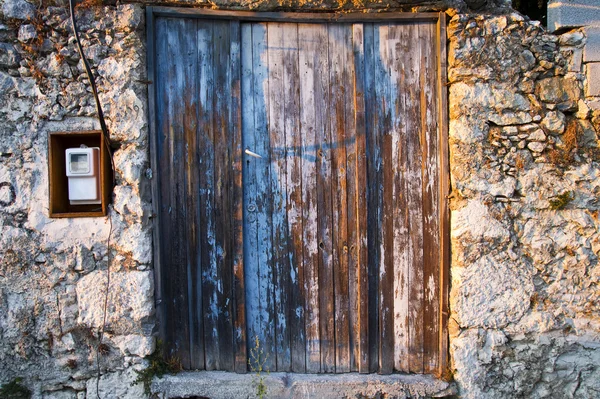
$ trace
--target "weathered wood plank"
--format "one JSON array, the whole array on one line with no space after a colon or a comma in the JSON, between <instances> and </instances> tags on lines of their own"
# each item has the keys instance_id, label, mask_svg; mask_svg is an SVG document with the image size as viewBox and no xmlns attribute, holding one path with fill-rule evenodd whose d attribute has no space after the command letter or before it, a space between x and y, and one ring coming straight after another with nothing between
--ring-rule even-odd
<instances>
[{"instance_id":1,"label":"weathered wood plank","mask_svg":"<svg viewBox=\"0 0 600 399\"><path fill-rule=\"evenodd\" d=\"M231 81L231 95L230 118L229 122L231 133L230 137L232 154L231 159L232 177L230 181L231 199L232 230L231 238L233 270L233 301L234 345L235 371L239 373L247 372L246 322L245 311L244 247L243 226L243 159L241 97L241 30L239 21L230 21L229 25L230 33Z\"/></svg>"},{"instance_id":2,"label":"weathered wood plank","mask_svg":"<svg viewBox=\"0 0 600 399\"><path fill-rule=\"evenodd\" d=\"M303 290L305 301L306 361L306 371L310 373L316 373L321 371L320 323L321 318L319 304L320 283L319 278L319 249L317 233L318 210L317 205L317 138L316 134L318 127L316 116L316 92L315 87L318 79L316 67L319 62L317 47L320 37L311 25L300 24L298 28L299 52L300 100L300 134L302 138L301 156L302 162L302 189L303 248L303 257L304 283Z\"/></svg>"},{"instance_id":3,"label":"weathered wood plank","mask_svg":"<svg viewBox=\"0 0 600 399\"><path fill-rule=\"evenodd\" d=\"M290 295L289 324L291 339L291 371L302 373L306 372L306 345L304 311L304 288L303 245L303 224L302 211L304 206L302 202L302 161L301 154L303 142L300 130L300 84L299 63L298 28L297 24L284 24L283 45L285 121L286 160L287 212L288 229L290 236L288 242L288 252L290 268Z\"/></svg>"},{"instance_id":4,"label":"weathered wood plank","mask_svg":"<svg viewBox=\"0 0 600 399\"><path fill-rule=\"evenodd\" d=\"M390 107L391 84L390 80L389 25L378 25L378 30L375 35L375 45L376 75L375 82L377 117L376 133L378 137L380 149L377 188L380 194L377 207L380 214L378 220L380 227L378 232L379 240L379 290L380 312L379 327L380 331L379 354L379 373L388 374L393 370L392 357L388 355L393 352L393 260L391 251L393 236L392 226L393 216L392 191L390 190L392 183L391 155L392 133Z\"/></svg>"},{"instance_id":5,"label":"weathered wood plank","mask_svg":"<svg viewBox=\"0 0 600 399\"><path fill-rule=\"evenodd\" d=\"M406 59L414 44L408 41L408 31L412 27L409 25L397 25L392 28L394 32L393 52L396 60L392 65L391 72L391 80L395 89L396 96L393 109L396 128L393 141L394 197L394 242L393 246L394 268L394 370L405 372L409 371L408 361L409 285L410 260L409 241L409 230L407 200L407 183L408 179L406 166L407 160L407 142L413 138L414 131L407 130L411 123L405 122L407 111L407 94L409 90L405 72L410 66Z\"/></svg>"},{"instance_id":6,"label":"weathered wood plank","mask_svg":"<svg viewBox=\"0 0 600 399\"><path fill-rule=\"evenodd\" d=\"M148 86L149 145L150 149L150 166L154 172L151 184L152 200L152 217L154 292L156 315L156 321L159 339L166 343L166 321L164 309L164 286L165 280L163 275L164 271L163 242L167 240L161 236L163 223L162 218L160 189L162 177L158 171L160 170L159 153L161 149L159 145L159 135L162 136L158 98L160 93L164 91L163 79L158 80L158 58L165 59L161 49L157 52L158 35L164 32L164 24L157 25L152 6L146 8L147 66L147 77L154 83Z\"/></svg>"},{"instance_id":7,"label":"weathered wood plank","mask_svg":"<svg viewBox=\"0 0 600 399\"><path fill-rule=\"evenodd\" d=\"M405 70L408 91L407 96L407 132L414 132L407 143L407 199L411 264L410 269L409 284L410 288L409 297L409 372L421 373L423 369L423 234L422 156L420 142L420 100L421 92L418 73L420 69L421 48L414 44L408 55L408 66ZM413 25L408 32L408 43L419 44L419 29Z\"/></svg>"},{"instance_id":8,"label":"weathered wood plank","mask_svg":"<svg viewBox=\"0 0 600 399\"><path fill-rule=\"evenodd\" d=\"M267 24L255 24L252 29L253 51L253 78L255 124L254 135L256 150L254 150L264 158L256 160L256 192L257 232L259 276L259 308L260 328L257 332L266 359L264 367L268 370L276 370L275 324L274 284L273 273L274 265L271 241L272 237L272 221L273 205L271 199L270 175L271 153L269 138L269 122L268 118L269 102L268 47Z\"/></svg>"},{"instance_id":9,"label":"weathered wood plank","mask_svg":"<svg viewBox=\"0 0 600 399\"><path fill-rule=\"evenodd\" d=\"M253 350L256 337L262 338L262 329L260 319L261 310L260 305L259 276L258 249L257 198L256 180L257 176L257 164L261 161L249 155L244 155L243 183L244 187L244 248L246 296L246 323L248 347L249 351ZM242 101L243 105L242 114L242 121L243 149L256 149L255 130L254 94L253 59L253 37L251 24L241 24L241 35ZM250 364L250 369L254 366Z\"/></svg>"},{"instance_id":10,"label":"weathered wood plank","mask_svg":"<svg viewBox=\"0 0 600 399\"><path fill-rule=\"evenodd\" d=\"M169 247L170 251L170 261L169 274L173 275L170 281L171 316L169 328L172 332L172 346L171 356L178 357L184 367L190 368L190 359L188 285L187 279L188 275L186 245L185 184L185 144L183 115L179 108L184 102L186 77L183 63L175 61L185 56L184 47L180 45L186 35L186 25L185 20L174 20L168 22L167 39L171 67L169 71L169 95L174 101L169 103L168 111L170 123L169 150L171 155L169 206L170 213L169 224L169 232L174 239Z\"/></svg>"},{"instance_id":11,"label":"weathered wood plank","mask_svg":"<svg viewBox=\"0 0 600 399\"><path fill-rule=\"evenodd\" d=\"M182 67L184 92L182 92L184 109L183 116L183 141L185 156L183 160L184 168L182 177L185 182L185 210L182 222L186 229L184 236L180 238L186 249L187 288L189 329L189 346L190 368L197 369L204 369L204 346L202 334L203 328L201 306L201 287L202 289L200 244L198 229L200 225L199 201L198 194L199 190L198 177L199 172L198 145L198 101L197 97L198 85L197 77L198 57L196 41L186 39L191 37L195 38L197 30L197 21L189 20L184 20L182 36Z\"/></svg>"},{"instance_id":12,"label":"weathered wood plank","mask_svg":"<svg viewBox=\"0 0 600 399\"><path fill-rule=\"evenodd\" d=\"M317 201L318 217L317 224L319 248L319 275L320 338L321 352L321 372L335 372L334 288L333 263L333 237L332 226L333 218L331 181L332 177L332 139L330 127L328 123L331 111L330 107L329 88L330 84L328 58L328 25L312 25L317 43L314 56L315 79L314 83L315 105L315 117L317 148Z\"/></svg>"},{"instance_id":13,"label":"weathered wood plank","mask_svg":"<svg viewBox=\"0 0 600 399\"><path fill-rule=\"evenodd\" d=\"M233 273L231 237L231 194L228 189L232 178L231 159L229 115L228 111L231 104L231 82L230 31L228 21L214 23L213 47L214 55L213 61L214 81L217 88L214 98L213 121L215 137L214 211L219 221L215 226L216 266L217 288L216 292L217 300L217 322L219 353L217 368L223 370L233 370L234 361L233 356L233 345L232 294Z\"/></svg>"},{"instance_id":14,"label":"weathered wood plank","mask_svg":"<svg viewBox=\"0 0 600 399\"><path fill-rule=\"evenodd\" d=\"M287 216L287 169L286 160L285 109L284 64L283 58L284 40L283 23L268 23L267 28L268 45L269 99L269 132L271 148L270 182L272 207L272 244L274 273L275 337L277 359L276 366L277 371L291 371L290 336L288 314L290 304L289 275L288 231Z\"/></svg>"},{"instance_id":15,"label":"weathered wood plank","mask_svg":"<svg viewBox=\"0 0 600 399\"><path fill-rule=\"evenodd\" d=\"M215 227L216 219L214 211L214 175L215 171L214 162L214 127L212 118L213 112L214 81L213 68L213 23L200 23L197 30L199 90L198 94L199 114L198 124L200 131L198 140L199 144L199 168L201 172L198 177L200 188L200 234L202 278L202 300L201 304L204 320L205 370L216 370L219 354L217 323L218 313L216 293L217 285L215 236Z\"/></svg>"},{"instance_id":16,"label":"weathered wood plank","mask_svg":"<svg viewBox=\"0 0 600 399\"><path fill-rule=\"evenodd\" d=\"M329 102L330 110L328 119L331 138L330 152L331 162L331 180L323 180L331 189L331 199L333 203L331 218L332 262L334 305L335 372L350 372L350 358L348 285L349 281L348 258L348 215L346 169L346 159L347 133L352 134L346 131L346 90L351 90L350 82L347 82L348 75L346 69L346 55L350 47L347 45L350 31L346 25L333 24L328 27L329 41L328 45L329 85Z\"/></svg>"},{"instance_id":17,"label":"weathered wood plank","mask_svg":"<svg viewBox=\"0 0 600 399\"><path fill-rule=\"evenodd\" d=\"M379 266L379 250L380 234L379 211L380 207L378 181L378 173L380 158L377 124L379 118L375 87L375 70L376 66L375 51L375 38L378 34L375 24L365 24L364 30L365 62L365 81L365 103L367 154L367 199L368 205L367 210L368 224L367 228L368 244L368 301L369 372L377 372L379 368Z\"/></svg>"},{"instance_id":18,"label":"weathered wood plank","mask_svg":"<svg viewBox=\"0 0 600 399\"><path fill-rule=\"evenodd\" d=\"M360 346L359 337L359 304L358 300L359 294L359 252L358 247L359 225L358 221L359 213L357 206L359 188L357 184L357 147L358 133L356 127L356 105L355 51L354 47L356 43L354 37L356 29L354 25L347 25L344 60L345 65L343 78L344 84L348 87L344 91L345 116L346 156L346 173L347 211L348 215L347 228L347 240L346 249L348 260L348 290L347 294L348 310L349 371L357 372L360 355L358 351ZM362 25L359 31L361 43L362 41Z\"/></svg>"},{"instance_id":19,"label":"weathered wood plank","mask_svg":"<svg viewBox=\"0 0 600 399\"><path fill-rule=\"evenodd\" d=\"M447 78L446 67L447 54L446 43L446 16L445 12L440 12L436 29L436 44L435 48L437 57L436 63L437 81L437 107L439 126L439 149L439 169L440 179L438 185L439 189L440 245L440 284L439 297L440 301L439 340L439 361L437 377L445 376L449 362L448 333L449 290L450 282L449 274L450 262L450 221L448 203L448 196L450 192L448 133L448 104L447 99L448 91L446 83Z\"/></svg>"},{"instance_id":20,"label":"weathered wood plank","mask_svg":"<svg viewBox=\"0 0 600 399\"><path fill-rule=\"evenodd\" d=\"M355 223L348 223L353 233L351 241L355 247L351 252L354 260L355 276L350 280L351 323L353 327L353 364L360 373L369 373L369 331L368 327L369 319L368 265L367 220L367 162L365 106L366 89L365 74L365 27L361 24L354 24L353 29L353 39L354 91L353 95L355 107L354 112L355 140L355 162L350 164L354 170L348 169L348 174L354 180L354 197L348 201L355 210L356 218Z\"/></svg>"},{"instance_id":21,"label":"weathered wood plank","mask_svg":"<svg viewBox=\"0 0 600 399\"><path fill-rule=\"evenodd\" d=\"M344 22L348 23L355 22L401 21L407 22L426 21L436 21L439 14L434 12L413 13L407 12L393 12L387 13L375 12L371 13L357 12L344 13L334 12L320 12L316 13L300 12L261 12L226 10L215 10L208 8L190 8L159 6L155 6L153 9L156 15L173 17L182 16L193 18L212 19L238 19L244 21L273 22L290 22L307 23L330 22Z\"/></svg>"},{"instance_id":22,"label":"weathered wood plank","mask_svg":"<svg viewBox=\"0 0 600 399\"><path fill-rule=\"evenodd\" d=\"M167 19L163 18L156 21L156 65L156 77L157 81L156 90L157 99L156 103L157 113L157 158L158 162L155 167L158 175L162 176L161 183L158 189L160 201L158 212L160 216L160 229L162 234L168 234L169 226L169 195L170 191L169 182L170 155L168 146L170 129L168 109L170 101L169 94L169 82L168 77L170 68L167 36L166 32L168 27ZM165 355L169 355L172 347L171 329L167 326L171 325L172 309L170 302L171 292L171 286L168 278L169 266L166 260L169 259L170 254L166 239L160 242L162 258L165 264L161 265L162 295L163 299L161 305L163 319L161 328L166 345L164 346Z\"/></svg>"},{"instance_id":23,"label":"weathered wood plank","mask_svg":"<svg viewBox=\"0 0 600 399\"><path fill-rule=\"evenodd\" d=\"M419 25L421 56L420 63L421 67L420 80L421 91L420 104L420 121L423 168L423 213L424 229L423 234L424 300L423 319L424 373L434 373L438 368L439 358L438 354L439 346L439 267L440 263L439 254L440 241L439 236L439 192L438 186L439 182L438 137L437 101L435 42L435 23Z\"/></svg>"}]
</instances>

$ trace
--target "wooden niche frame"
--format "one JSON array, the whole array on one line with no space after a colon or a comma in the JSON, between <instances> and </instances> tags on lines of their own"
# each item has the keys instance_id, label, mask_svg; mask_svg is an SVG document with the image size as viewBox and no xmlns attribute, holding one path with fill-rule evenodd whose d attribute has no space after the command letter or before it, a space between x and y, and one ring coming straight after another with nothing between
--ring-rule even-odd
<instances>
[{"instance_id":1,"label":"wooden niche frame","mask_svg":"<svg viewBox=\"0 0 600 399\"><path fill-rule=\"evenodd\" d=\"M48 137L48 162L49 184L49 217L56 218L101 217L106 216L112 190L112 170L109 151L103 141L102 131L98 130L91 131L65 132L49 132ZM101 204L71 205L68 198L68 180L66 174L66 162L65 150L69 148L77 148L82 145L100 148L100 178Z\"/></svg>"}]
</instances>

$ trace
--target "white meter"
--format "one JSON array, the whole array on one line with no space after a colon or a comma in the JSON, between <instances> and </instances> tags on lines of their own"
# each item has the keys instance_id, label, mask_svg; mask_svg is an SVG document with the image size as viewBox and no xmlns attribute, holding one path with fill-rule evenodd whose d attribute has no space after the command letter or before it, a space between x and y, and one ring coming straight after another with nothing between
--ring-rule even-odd
<instances>
[{"instance_id":1,"label":"white meter","mask_svg":"<svg viewBox=\"0 0 600 399\"><path fill-rule=\"evenodd\" d=\"M89 204L101 204L100 191L99 166L99 147L83 147L66 149L66 172L68 179L68 192L69 200L71 205Z\"/></svg>"}]
</instances>

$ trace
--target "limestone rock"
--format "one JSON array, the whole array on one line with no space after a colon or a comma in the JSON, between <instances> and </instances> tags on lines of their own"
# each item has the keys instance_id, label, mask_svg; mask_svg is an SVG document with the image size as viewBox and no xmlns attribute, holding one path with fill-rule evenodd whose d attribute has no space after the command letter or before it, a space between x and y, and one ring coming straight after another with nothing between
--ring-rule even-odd
<instances>
[{"instance_id":1,"label":"limestone rock","mask_svg":"<svg viewBox=\"0 0 600 399\"><path fill-rule=\"evenodd\" d=\"M141 357L145 357L154 352L156 346L154 337L150 336L134 335L127 335L125 336L113 336L111 339L119 348L124 355L132 355Z\"/></svg>"},{"instance_id":2,"label":"limestone rock","mask_svg":"<svg viewBox=\"0 0 600 399\"><path fill-rule=\"evenodd\" d=\"M541 122L541 124L545 129L548 133L556 135L562 134L564 132L566 123L566 117L562 112L558 111L549 111Z\"/></svg>"},{"instance_id":3,"label":"limestone rock","mask_svg":"<svg viewBox=\"0 0 600 399\"><path fill-rule=\"evenodd\" d=\"M525 264L518 262L512 262L506 257L495 258L486 254L469 267L456 269L452 278L461 282L459 286L452 289L451 298L451 307L460 326L464 328L474 327L491 328L500 328L519 320L530 306L530 297L534 290L530 268Z\"/></svg>"},{"instance_id":4,"label":"limestone rock","mask_svg":"<svg viewBox=\"0 0 600 399\"><path fill-rule=\"evenodd\" d=\"M122 215L131 216L133 221L140 221L144 213L144 209L138 192L132 186L119 185L114 188L114 209Z\"/></svg>"},{"instance_id":5,"label":"limestone rock","mask_svg":"<svg viewBox=\"0 0 600 399\"><path fill-rule=\"evenodd\" d=\"M0 43L0 66L8 68L13 68L19 65L21 58L19 54L13 45L9 43Z\"/></svg>"},{"instance_id":6,"label":"limestone rock","mask_svg":"<svg viewBox=\"0 0 600 399\"><path fill-rule=\"evenodd\" d=\"M465 115L449 121L449 138L453 140L457 140L466 144L475 143L479 143L486 137L489 130L489 126L486 121Z\"/></svg>"},{"instance_id":7,"label":"limestone rock","mask_svg":"<svg viewBox=\"0 0 600 399\"><path fill-rule=\"evenodd\" d=\"M1 71L0 72L0 92L5 93L6 96L10 91L12 89L15 87L15 83L14 78L13 78L9 75Z\"/></svg>"},{"instance_id":8,"label":"limestone rock","mask_svg":"<svg viewBox=\"0 0 600 399\"><path fill-rule=\"evenodd\" d=\"M536 86L536 94L542 102L557 104L558 108L563 111L568 110L575 110L578 102L582 95L582 91L578 81L561 77L555 77L540 80Z\"/></svg>"},{"instance_id":9,"label":"limestone rock","mask_svg":"<svg viewBox=\"0 0 600 399\"><path fill-rule=\"evenodd\" d=\"M124 4L117 7L116 16L116 21L115 28L119 30L130 31L137 29L144 20L144 11L142 7L138 4Z\"/></svg>"},{"instance_id":10,"label":"limestone rock","mask_svg":"<svg viewBox=\"0 0 600 399\"><path fill-rule=\"evenodd\" d=\"M141 324L145 322L147 318L153 314L153 277L151 271L127 271L111 273L108 301L107 322L111 330L117 333L121 331L141 331ZM98 305L104 303L107 281L106 270L97 270L85 276L78 281L76 290L79 309L78 323L87 326L97 328L102 325L103 317L103 306Z\"/></svg>"},{"instance_id":11,"label":"limestone rock","mask_svg":"<svg viewBox=\"0 0 600 399\"><path fill-rule=\"evenodd\" d=\"M89 273L91 271L95 269L96 265L93 255L90 249L84 246L77 246L76 264L74 270L81 272Z\"/></svg>"},{"instance_id":12,"label":"limestone rock","mask_svg":"<svg viewBox=\"0 0 600 399\"><path fill-rule=\"evenodd\" d=\"M584 34L580 31L578 30L574 30L576 31L571 31L563 34L559 36L559 42L561 45L568 46L577 46L583 43L584 38L585 38Z\"/></svg>"},{"instance_id":13,"label":"limestone rock","mask_svg":"<svg viewBox=\"0 0 600 399\"><path fill-rule=\"evenodd\" d=\"M547 138L542 129L536 129L532 133L531 132L527 138L531 141L536 141L541 142L546 141Z\"/></svg>"},{"instance_id":14,"label":"limestone rock","mask_svg":"<svg viewBox=\"0 0 600 399\"><path fill-rule=\"evenodd\" d=\"M86 392L87 398L97 398L95 397L106 398L133 399L138 399L148 397L144 393L144 389L142 384L131 385L135 381L138 375L133 367L123 371L119 371L101 375L97 390L96 380L94 379L89 380L86 387Z\"/></svg>"},{"instance_id":15,"label":"limestone rock","mask_svg":"<svg viewBox=\"0 0 600 399\"><path fill-rule=\"evenodd\" d=\"M30 24L20 25L18 36L18 40L21 42L27 42L37 37L37 32L34 26Z\"/></svg>"},{"instance_id":16,"label":"limestone rock","mask_svg":"<svg viewBox=\"0 0 600 399\"><path fill-rule=\"evenodd\" d=\"M452 213L452 222L453 228L451 234L453 240L476 242L486 241L491 242L503 242L508 240L510 235L507 229L497 220L492 217L487 207L481 202L477 200L470 200L466 206Z\"/></svg>"},{"instance_id":17,"label":"limestone rock","mask_svg":"<svg viewBox=\"0 0 600 399\"><path fill-rule=\"evenodd\" d=\"M595 129L593 125L590 121L586 120L582 120L576 119L575 122L578 126L577 129L579 133L578 144L583 147L598 147L598 137Z\"/></svg>"},{"instance_id":18,"label":"limestone rock","mask_svg":"<svg viewBox=\"0 0 600 399\"><path fill-rule=\"evenodd\" d=\"M117 171L129 186L138 187L144 177L144 173L148 165L148 150L135 144L132 144L115 152L114 157L115 167Z\"/></svg>"},{"instance_id":19,"label":"limestone rock","mask_svg":"<svg viewBox=\"0 0 600 399\"><path fill-rule=\"evenodd\" d=\"M132 259L141 264L150 264L152 260L152 244L150 231L140 223L135 223L126 227L125 227L120 235L117 239L117 244L123 252L131 254Z\"/></svg>"},{"instance_id":20,"label":"limestone rock","mask_svg":"<svg viewBox=\"0 0 600 399\"><path fill-rule=\"evenodd\" d=\"M24 0L5 0L2 6L3 13L5 18L12 18L20 20L24 20L33 19L35 16L35 6L32 4Z\"/></svg>"},{"instance_id":21,"label":"limestone rock","mask_svg":"<svg viewBox=\"0 0 600 399\"><path fill-rule=\"evenodd\" d=\"M111 137L121 142L125 143L138 142L143 131L140 131L146 127L146 103L130 88L120 92L111 99L112 103L107 112L108 125L111 132Z\"/></svg>"},{"instance_id":22,"label":"limestone rock","mask_svg":"<svg viewBox=\"0 0 600 399\"><path fill-rule=\"evenodd\" d=\"M579 100L578 105L578 110L576 114L574 115L579 119L587 119L589 118L591 114L591 110L586 101L584 100Z\"/></svg>"},{"instance_id":23,"label":"limestone rock","mask_svg":"<svg viewBox=\"0 0 600 399\"><path fill-rule=\"evenodd\" d=\"M545 144L540 142L532 142L527 145L527 146L529 149L535 152L542 152L545 148Z\"/></svg>"},{"instance_id":24,"label":"limestone rock","mask_svg":"<svg viewBox=\"0 0 600 399\"><path fill-rule=\"evenodd\" d=\"M460 82L451 86L450 93L450 117L455 120L465 113L470 114L479 113L479 118L485 118L499 125L524 124L532 121L532 117L529 112L531 109L531 104L527 98L511 89L500 87L482 83L468 84Z\"/></svg>"}]
</instances>

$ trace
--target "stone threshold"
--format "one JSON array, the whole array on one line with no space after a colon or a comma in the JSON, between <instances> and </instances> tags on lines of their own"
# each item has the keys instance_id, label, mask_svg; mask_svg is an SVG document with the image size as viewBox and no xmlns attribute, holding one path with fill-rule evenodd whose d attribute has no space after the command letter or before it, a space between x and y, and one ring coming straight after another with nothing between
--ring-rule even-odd
<instances>
[{"instance_id":1,"label":"stone threshold","mask_svg":"<svg viewBox=\"0 0 600 399\"><path fill-rule=\"evenodd\" d=\"M349 373L345 374L296 374L295 373L262 373L267 391L265 398L323 399L328 398L387 398L449 398L457 394L456 386L428 375L399 374L385 375ZM231 399L256 398L256 387L259 378L256 373L240 374L218 371L196 371L194 372L182 372L175 375L166 375L161 378L155 378L150 388L157 398L194 398Z\"/></svg>"}]
</instances>

